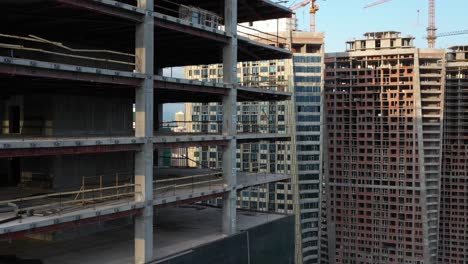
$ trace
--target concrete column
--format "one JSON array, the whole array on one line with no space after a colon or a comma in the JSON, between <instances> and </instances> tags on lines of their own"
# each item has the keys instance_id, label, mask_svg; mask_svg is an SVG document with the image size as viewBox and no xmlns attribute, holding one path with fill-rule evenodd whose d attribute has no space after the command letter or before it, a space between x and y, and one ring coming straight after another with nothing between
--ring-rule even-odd
<instances>
[{"instance_id":1,"label":"concrete column","mask_svg":"<svg viewBox=\"0 0 468 264\"><path fill-rule=\"evenodd\" d=\"M138 0L138 7L148 10L147 11L143 22L137 24L136 29L135 53L136 57L136 71L147 75L141 86L136 89L136 100L135 104L136 114L136 119L135 136L145 138L143 149L135 154L135 178L136 190L140 192L136 194L135 201L146 203L142 213L135 217L135 264L146 263L153 259L153 152L153 121L154 93L153 89L154 59L154 20L152 16L152 12L154 8L154 4L153 0Z\"/></svg>"},{"instance_id":2,"label":"concrete column","mask_svg":"<svg viewBox=\"0 0 468 264\"><path fill-rule=\"evenodd\" d=\"M229 42L223 49L223 73L224 83L229 84L233 84L234 88L230 90L229 94L223 98L223 131L224 135L232 136L233 138L224 149L223 158L223 173L225 182L231 191L224 196L223 205L223 233L229 235L236 233L236 201L237 197L236 190L232 190L237 184L236 161L236 143L237 109L237 90L236 86L237 80L237 0L225 0L225 30L231 37Z\"/></svg>"},{"instance_id":3,"label":"concrete column","mask_svg":"<svg viewBox=\"0 0 468 264\"><path fill-rule=\"evenodd\" d=\"M157 104L156 106L155 104L154 123L154 131L160 132L162 125L163 121L163 104ZM156 157L155 159L157 162L157 166L160 167L164 164L163 163L164 158L162 157L163 153L163 149L156 149L155 152Z\"/></svg>"}]
</instances>

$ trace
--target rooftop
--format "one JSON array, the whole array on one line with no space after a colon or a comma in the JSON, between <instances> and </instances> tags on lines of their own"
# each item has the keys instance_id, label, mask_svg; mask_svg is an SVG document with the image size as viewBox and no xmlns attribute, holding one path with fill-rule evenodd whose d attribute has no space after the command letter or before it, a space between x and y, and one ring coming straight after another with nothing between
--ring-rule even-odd
<instances>
[{"instance_id":1,"label":"rooftop","mask_svg":"<svg viewBox=\"0 0 468 264\"><path fill-rule=\"evenodd\" d=\"M457 46L453 46L447 48L452 52L463 52L468 51L468 45L461 45Z\"/></svg>"},{"instance_id":2,"label":"rooftop","mask_svg":"<svg viewBox=\"0 0 468 264\"><path fill-rule=\"evenodd\" d=\"M0 255L9 255L14 254L23 259L39 259L49 264L60 263L132 263L134 246L133 225L123 227L62 241L44 241L33 239L26 239L14 241L10 243L5 241L0 242ZM185 207L160 209L155 211L154 228L154 251L156 260L189 250L195 247L224 238L221 229L222 209L200 206L183 206ZM285 215L237 210L237 217L239 230L246 230L285 217Z\"/></svg>"}]
</instances>

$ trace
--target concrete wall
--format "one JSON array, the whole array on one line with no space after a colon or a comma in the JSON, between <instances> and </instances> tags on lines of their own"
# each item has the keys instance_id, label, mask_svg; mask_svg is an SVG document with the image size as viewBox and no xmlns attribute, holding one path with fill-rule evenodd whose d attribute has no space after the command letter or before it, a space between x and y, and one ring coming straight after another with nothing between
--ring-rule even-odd
<instances>
[{"instance_id":1,"label":"concrete wall","mask_svg":"<svg viewBox=\"0 0 468 264\"><path fill-rule=\"evenodd\" d=\"M24 108L22 109L23 115L23 120L21 133L24 135L52 135L52 129L53 117L52 113L53 105L52 97L47 95L37 94L38 95L26 96L24 98Z\"/></svg>"},{"instance_id":2,"label":"concrete wall","mask_svg":"<svg viewBox=\"0 0 468 264\"><path fill-rule=\"evenodd\" d=\"M31 175L37 179L40 178L44 179L49 177L51 185L42 184L41 187L50 187L54 189L63 189L70 188L77 189L81 186L83 176L87 177L92 176L106 175L103 179L104 183L115 183L115 174L120 173L119 179L123 181L123 177L128 177L128 172L133 172L133 153L127 152L120 152L116 153L96 154L72 155L55 156L43 157L28 157L22 159L22 181L27 181ZM33 184L38 185L41 183L37 182ZM98 181L96 178L95 183Z\"/></svg>"},{"instance_id":3,"label":"concrete wall","mask_svg":"<svg viewBox=\"0 0 468 264\"><path fill-rule=\"evenodd\" d=\"M81 96L55 95L53 98L53 135L58 136L91 135L128 135L132 134L133 110L133 98L115 98L101 97Z\"/></svg>"},{"instance_id":4,"label":"concrete wall","mask_svg":"<svg viewBox=\"0 0 468 264\"><path fill-rule=\"evenodd\" d=\"M182 264L186 263L197 264L217 264L221 263L226 264L294 264L294 216L292 215L266 224L249 229L239 234L235 235L195 248L188 253L157 263L160 264Z\"/></svg>"},{"instance_id":5,"label":"concrete wall","mask_svg":"<svg viewBox=\"0 0 468 264\"><path fill-rule=\"evenodd\" d=\"M0 98L0 137L3 133L3 125L5 119L6 121L6 100L1 97Z\"/></svg>"},{"instance_id":6,"label":"concrete wall","mask_svg":"<svg viewBox=\"0 0 468 264\"><path fill-rule=\"evenodd\" d=\"M0 134L9 134L9 129L10 125L9 118L9 110L10 106L16 106L20 107L20 116L21 114L20 120L23 120L23 103L24 97L21 95L13 95L9 96L4 96L3 99L0 99L0 106L2 109L0 113L0 120L2 121L1 126L1 130L2 130Z\"/></svg>"},{"instance_id":7,"label":"concrete wall","mask_svg":"<svg viewBox=\"0 0 468 264\"><path fill-rule=\"evenodd\" d=\"M9 183L10 175L10 164L8 159L0 159L0 186L3 186L8 184Z\"/></svg>"},{"instance_id":8,"label":"concrete wall","mask_svg":"<svg viewBox=\"0 0 468 264\"><path fill-rule=\"evenodd\" d=\"M9 106L20 105L21 119L21 135L30 136L69 136L102 135L108 136L117 135L133 135L133 98L104 97L88 96L66 95L29 94L26 96L19 95L6 97L0 101L0 119L2 122L2 134L8 134L9 122Z\"/></svg>"},{"instance_id":9,"label":"concrete wall","mask_svg":"<svg viewBox=\"0 0 468 264\"><path fill-rule=\"evenodd\" d=\"M88 136L96 135L100 136L133 135L132 125L133 119L133 98L88 96L68 95L30 94L26 95L13 95L0 98L0 120L2 124L2 134L9 134L9 106L20 106L20 136ZM26 157L21 159L21 182L36 187L60 189L67 188L77 188L81 186L82 176L93 176L105 173L128 172L133 171L133 153L109 153L111 154L53 156L41 157ZM0 166L2 179L9 177L9 160L2 160ZM113 182L116 177L112 177Z\"/></svg>"}]
</instances>

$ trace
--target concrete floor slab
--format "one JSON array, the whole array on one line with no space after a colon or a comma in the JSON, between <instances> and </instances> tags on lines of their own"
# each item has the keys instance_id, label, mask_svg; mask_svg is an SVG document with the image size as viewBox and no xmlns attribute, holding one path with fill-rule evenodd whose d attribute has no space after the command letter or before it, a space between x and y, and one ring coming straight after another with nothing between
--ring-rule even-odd
<instances>
[{"instance_id":1,"label":"concrete floor slab","mask_svg":"<svg viewBox=\"0 0 468 264\"><path fill-rule=\"evenodd\" d=\"M10 243L6 242L0 242L0 255L13 254L21 258L34 259L41 259L45 264L66 263L113 263L118 264L133 263L133 225L63 241L52 242L30 239L17 240ZM155 259L161 259L193 248L223 238L221 223L222 215L222 209L200 206L187 206L178 208L160 209L156 210L154 222L155 231L154 242L154 249ZM237 219L239 230L244 230L285 217L285 215L254 212L238 210Z\"/></svg>"},{"instance_id":2,"label":"concrete floor slab","mask_svg":"<svg viewBox=\"0 0 468 264\"><path fill-rule=\"evenodd\" d=\"M227 192L231 188L239 190L249 187L267 183L288 180L290 179L290 175L284 174L269 174L238 172L236 186L228 186L224 184L221 177L212 174L219 173L219 171L208 169L192 169L154 168L155 180L176 179L172 181L163 182L155 184L154 200L153 204L156 206L164 206L178 204L186 204L201 200L205 197L219 196ZM141 208L141 204L132 202L133 199L127 195L122 194L118 199L109 199L97 200L93 203L81 203L79 198L74 204L60 205L68 199L74 199L75 195L69 195L68 198L50 198L38 200L33 202L29 201L25 203L17 203L20 208L25 208L31 206L44 206L35 210L39 213L44 212L55 211L44 216L32 216L0 224L0 234L27 230L36 227L41 227L93 217L110 214L114 212L121 212ZM189 178L197 175L210 175L212 176L197 178ZM95 195L99 198L99 191L96 195L94 192L88 195ZM104 192L104 196L115 194ZM185 178L181 181L175 180L178 178ZM54 206L49 206L52 202Z\"/></svg>"}]
</instances>

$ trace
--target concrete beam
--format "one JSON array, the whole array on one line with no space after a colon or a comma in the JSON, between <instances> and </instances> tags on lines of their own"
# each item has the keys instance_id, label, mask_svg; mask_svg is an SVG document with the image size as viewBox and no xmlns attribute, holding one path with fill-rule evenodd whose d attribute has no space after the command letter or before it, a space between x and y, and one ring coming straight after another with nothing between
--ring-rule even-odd
<instances>
[{"instance_id":1,"label":"concrete beam","mask_svg":"<svg viewBox=\"0 0 468 264\"><path fill-rule=\"evenodd\" d=\"M135 73L97 68L87 67L65 64L24 59L13 58L0 56L0 73L11 76L26 76L55 79L75 81L91 82L109 84L116 84L130 86L136 86L140 85L144 75Z\"/></svg>"},{"instance_id":2,"label":"concrete beam","mask_svg":"<svg viewBox=\"0 0 468 264\"><path fill-rule=\"evenodd\" d=\"M205 142L208 142L207 146L222 145L226 145L226 141L227 142L233 139L229 136L219 135L190 135L186 134L178 135L175 132L174 134L166 135L155 137L154 142L155 146L159 148L160 147L191 147L204 145Z\"/></svg>"},{"instance_id":3,"label":"concrete beam","mask_svg":"<svg viewBox=\"0 0 468 264\"><path fill-rule=\"evenodd\" d=\"M77 147L94 146L104 146L127 145L141 144L145 142L143 138L127 137L98 137L100 136L92 137L35 137L16 137L12 136L11 138L4 138L0 139L0 153L2 150L21 149L29 149L52 148Z\"/></svg>"},{"instance_id":4,"label":"concrete beam","mask_svg":"<svg viewBox=\"0 0 468 264\"><path fill-rule=\"evenodd\" d=\"M26 157L41 156L73 155L82 154L107 153L118 152L141 151L141 145L137 144L129 144L127 145L113 145L91 146L60 147L50 148L34 148L12 149L8 149L0 150L0 158Z\"/></svg>"},{"instance_id":5,"label":"concrete beam","mask_svg":"<svg viewBox=\"0 0 468 264\"><path fill-rule=\"evenodd\" d=\"M290 141L291 139L291 135L289 134L269 133L262 134L248 133L241 133L237 134L237 140L243 142L241 143L253 142L257 142L261 140L276 141Z\"/></svg>"},{"instance_id":6,"label":"concrete beam","mask_svg":"<svg viewBox=\"0 0 468 264\"><path fill-rule=\"evenodd\" d=\"M154 99L154 83L153 79L154 71L154 20L152 15L154 6L154 0L138 0L138 7L146 10L145 14L144 21L136 26L135 55L136 71L146 76L141 86L136 89L136 98L135 109L136 113L135 136L145 138L145 142L143 146L143 150L135 154L135 179L136 189L141 191L141 195L135 195L135 201L144 203L144 207L141 214L137 215L134 222L135 234L135 263L140 264L147 263L153 260L153 160L153 151Z\"/></svg>"}]
</instances>

